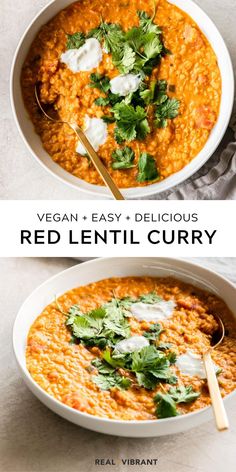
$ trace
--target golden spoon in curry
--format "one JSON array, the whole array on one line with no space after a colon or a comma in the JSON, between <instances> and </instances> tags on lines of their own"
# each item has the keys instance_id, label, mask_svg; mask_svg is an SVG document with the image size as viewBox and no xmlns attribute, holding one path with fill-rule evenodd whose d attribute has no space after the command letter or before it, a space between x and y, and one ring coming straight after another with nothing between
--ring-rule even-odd
<instances>
[{"instance_id":1,"label":"golden spoon in curry","mask_svg":"<svg viewBox=\"0 0 236 472\"><path fill-rule=\"evenodd\" d=\"M46 118L51 121L63 124L66 124L70 126L76 134L79 140L86 150L94 166L102 178L105 184L109 189L113 196L117 200L124 200L124 198L116 185L110 175L108 171L102 162L91 144L82 130L76 123L63 121L57 117L58 118L54 118L47 113L44 108L40 100L40 96L39 83L35 84L35 97L39 108Z\"/></svg>"},{"instance_id":2,"label":"golden spoon in curry","mask_svg":"<svg viewBox=\"0 0 236 472\"><path fill-rule=\"evenodd\" d=\"M225 329L222 319L217 315L215 314L213 315L216 320L218 325L218 329L214 333L211 339L211 345L209 349L203 353L203 359L208 385L210 395L213 409L215 417L216 425L219 431L223 431L229 429L229 424L227 416L222 397L220 391L218 382L211 356L211 351L220 345L224 338L225 334Z\"/></svg>"}]
</instances>

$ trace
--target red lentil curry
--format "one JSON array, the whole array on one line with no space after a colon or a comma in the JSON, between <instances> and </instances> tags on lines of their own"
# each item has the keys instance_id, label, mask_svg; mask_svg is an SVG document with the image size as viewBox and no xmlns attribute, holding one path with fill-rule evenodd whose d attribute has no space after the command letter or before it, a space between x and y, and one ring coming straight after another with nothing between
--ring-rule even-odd
<instances>
[{"instance_id":1,"label":"red lentil curry","mask_svg":"<svg viewBox=\"0 0 236 472\"><path fill-rule=\"evenodd\" d=\"M68 172L92 184L104 184L87 157L76 152L77 140L69 126L48 122L40 113L35 102L34 89L36 82L40 82L40 97L43 104L52 106L62 120L73 121L84 127L86 118L96 118L107 123L106 140L98 147L98 154L108 169L117 185L121 188L144 186L164 179L185 167L203 148L218 117L221 95L221 77L215 53L204 35L193 20L179 8L165 0L157 0L154 12L154 2L150 0L111 0L104 2L97 0L80 0L68 6L42 27L31 46L22 70L21 83L25 105L46 150L55 162ZM61 60L61 55L70 49L79 50L90 37L99 39L102 47L102 58L96 68L74 72ZM126 96L111 93L110 81L119 75L137 74L141 81L137 90Z\"/></svg>"},{"instance_id":2,"label":"red lentil curry","mask_svg":"<svg viewBox=\"0 0 236 472\"><path fill-rule=\"evenodd\" d=\"M32 377L47 393L63 403L77 410L104 418L127 420L149 420L193 412L209 405L210 400L206 379L182 373L177 364L179 357L190 350L198 355L210 346L211 337L217 328L214 314L221 315L227 332L223 343L212 352L213 360L217 367L219 384L222 396L229 394L236 388L236 328L233 316L224 302L216 296L173 278L127 277L107 279L71 290L46 307L31 326L28 336L26 352L27 367ZM132 314L131 307L139 301L150 305L164 301L173 301L175 305L172 315L156 323L139 320ZM134 352L124 353L117 351L120 341L140 335L148 345Z\"/></svg>"}]
</instances>

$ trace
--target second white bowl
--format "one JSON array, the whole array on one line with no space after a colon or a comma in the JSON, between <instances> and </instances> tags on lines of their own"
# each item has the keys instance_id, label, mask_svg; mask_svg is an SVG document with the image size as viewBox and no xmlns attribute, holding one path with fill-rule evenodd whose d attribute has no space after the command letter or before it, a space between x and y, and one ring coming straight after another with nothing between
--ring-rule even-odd
<instances>
[{"instance_id":1,"label":"second white bowl","mask_svg":"<svg viewBox=\"0 0 236 472\"><path fill-rule=\"evenodd\" d=\"M30 295L22 306L16 318L13 331L13 346L20 372L27 385L34 395L50 409L64 418L76 424L95 431L112 435L132 437L154 437L181 432L198 425L212 418L212 409L209 407L184 415L172 418L144 421L123 421L104 419L75 410L53 398L42 389L33 379L28 371L26 366L25 351L28 333L31 325L47 304L51 303L54 299L55 294L59 296L65 292L77 286L84 285L109 277L144 276L172 276L210 291L222 297L236 318L236 289L229 281L213 272L192 263L176 259L160 258L109 258L105 259L96 259L73 267L56 275L41 285ZM227 402L235 395L234 391L223 400Z\"/></svg>"}]
</instances>

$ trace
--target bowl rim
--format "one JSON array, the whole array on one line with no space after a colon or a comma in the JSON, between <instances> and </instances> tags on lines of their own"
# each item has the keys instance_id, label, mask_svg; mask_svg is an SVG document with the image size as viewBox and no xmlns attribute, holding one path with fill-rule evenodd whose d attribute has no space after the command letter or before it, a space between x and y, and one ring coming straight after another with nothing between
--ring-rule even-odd
<instances>
[{"instance_id":1,"label":"bowl rim","mask_svg":"<svg viewBox=\"0 0 236 472\"><path fill-rule=\"evenodd\" d=\"M211 132L205 145L193 159L179 171L171 175L162 181L142 187L138 187L120 188L126 200L127 199L140 199L148 197L153 197L169 190L173 190L178 185L184 182L198 171L210 158L220 143L228 126L232 111L234 100L234 76L231 58L225 42L221 34L215 24L202 8L197 5L193 0L188 0L188 5L204 17L204 21L208 23L214 31L214 35L218 38L224 51L224 57L225 63L224 68L220 68L221 78L227 74L229 85L227 92L228 107L225 114L224 121L211 144L210 148L206 151L204 157L204 150L214 129ZM24 32L17 46L12 62L10 76L10 99L11 107L16 125L23 140L30 153L41 166L50 174L69 187L77 190L91 196L111 199L112 198L108 189L104 186L91 184L79 178L74 176L61 168L56 172L40 159L40 153L36 153L31 146L30 141L26 138L16 111L14 86L15 74L15 68L18 56L25 38L32 27L42 15L57 0L52 0L42 8L34 17ZM215 125L216 126L221 116L221 110L223 93L222 89L221 96L220 108L217 121ZM208 40L215 52L212 42L208 39ZM188 13L191 18L197 23L197 21ZM179 8L185 11L183 5ZM172 0L168 1L172 4Z\"/></svg>"},{"instance_id":2,"label":"bowl rim","mask_svg":"<svg viewBox=\"0 0 236 472\"><path fill-rule=\"evenodd\" d=\"M211 405L186 414L168 418L149 420L120 420L101 417L77 410L63 403L47 393L33 378L26 367L19 358L16 343L16 337L18 336L17 327L19 320L23 315L24 309L31 297L39 290L58 277L63 276L72 270L76 270L84 266L93 265L102 261L109 262L116 261L120 258L114 257L103 257L94 259L74 265L57 273L50 277L35 288L27 297L21 305L18 311L13 325L12 334L12 345L15 358L18 366L20 370L27 379L29 383L33 385L38 392L52 404L60 408L64 411L72 414L79 418L80 417L92 420L98 424L106 423L112 425L133 425L146 426L157 423L166 424L174 420L177 422L182 421L186 418L192 418L205 412L211 410ZM155 257L151 260L176 264L176 261L180 261L185 267L190 269L196 267L201 269L205 272L214 276L226 283L232 288L236 290L235 284L222 275L215 271L204 266L203 267L198 263L187 261L181 258ZM127 265L129 260L136 259L144 260L151 258L143 257L127 257L122 259ZM224 402L228 402L232 396L236 395L236 388L222 399ZM24 350L24 360L25 358L25 348ZM40 315L36 315L35 318Z\"/></svg>"}]
</instances>

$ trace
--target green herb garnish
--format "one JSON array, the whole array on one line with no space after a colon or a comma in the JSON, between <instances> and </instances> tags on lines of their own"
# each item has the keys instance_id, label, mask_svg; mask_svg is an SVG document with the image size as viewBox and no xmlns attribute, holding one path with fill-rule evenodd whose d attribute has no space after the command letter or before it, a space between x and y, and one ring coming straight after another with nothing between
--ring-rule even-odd
<instances>
[{"instance_id":1,"label":"green herb garnish","mask_svg":"<svg viewBox=\"0 0 236 472\"><path fill-rule=\"evenodd\" d=\"M108 390L112 388L117 388L125 390L130 386L131 382L127 377L121 376L119 374L115 373L114 374L110 374L104 375L100 374L92 377L93 382L102 390Z\"/></svg>"},{"instance_id":2,"label":"green herb garnish","mask_svg":"<svg viewBox=\"0 0 236 472\"><path fill-rule=\"evenodd\" d=\"M112 366L107 363L102 361L99 359L94 359L91 364L96 367L98 371L99 375L92 377L93 382L102 390L108 390L115 387L122 389L126 389L130 386L131 382L127 377L122 376L118 374Z\"/></svg>"},{"instance_id":3,"label":"green herb garnish","mask_svg":"<svg viewBox=\"0 0 236 472\"><path fill-rule=\"evenodd\" d=\"M145 152L141 153L139 158L138 165L139 172L137 178L138 182L143 182L148 181L155 180L159 178L159 174L157 168L155 159L149 154Z\"/></svg>"},{"instance_id":4,"label":"green herb garnish","mask_svg":"<svg viewBox=\"0 0 236 472\"><path fill-rule=\"evenodd\" d=\"M67 36L67 41L66 48L69 49L79 49L85 42L86 37L85 37L84 33L81 32L77 32L71 35L69 33Z\"/></svg>"},{"instance_id":5,"label":"green herb garnish","mask_svg":"<svg viewBox=\"0 0 236 472\"><path fill-rule=\"evenodd\" d=\"M155 323L151 325L148 331L146 331L143 335L150 341L156 341L161 333L163 332L162 326L158 323Z\"/></svg>"},{"instance_id":6,"label":"green herb garnish","mask_svg":"<svg viewBox=\"0 0 236 472\"><path fill-rule=\"evenodd\" d=\"M90 76L90 84L89 84L91 88L96 88L105 93L110 89L110 81L108 77L100 74L98 73L92 73Z\"/></svg>"},{"instance_id":7,"label":"green herb garnish","mask_svg":"<svg viewBox=\"0 0 236 472\"><path fill-rule=\"evenodd\" d=\"M130 330L128 322L119 307L112 307L108 304L86 313L82 313L77 305L72 306L69 311L66 324L71 330L73 335L78 341L83 343L87 346L97 346L103 349L107 345L112 346L120 340L129 337Z\"/></svg>"},{"instance_id":8,"label":"green herb garnish","mask_svg":"<svg viewBox=\"0 0 236 472\"><path fill-rule=\"evenodd\" d=\"M146 105L153 104L159 105L160 104L166 101L168 97L166 93L167 89L167 82L164 80L161 80L157 81L152 81L149 88L148 87L142 88L144 89L140 91L140 95L141 97L144 101Z\"/></svg>"},{"instance_id":9,"label":"green herb garnish","mask_svg":"<svg viewBox=\"0 0 236 472\"><path fill-rule=\"evenodd\" d=\"M159 393L154 397L154 401L157 405L156 414L158 418L165 418L179 415L177 408L177 404L182 403L188 403L194 401L199 397L200 393L193 391L192 386L181 386L175 388L173 387L169 389L168 393L162 394L164 393Z\"/></svg>"},{"instance_id":10,"label":"green herb garnish","mask_svg":"<svg viewBox=\"0 0 236 472\"><path fill-rule=\"evenodd\" d=\"M154 389L158 383L163 382L172 384L177 382L177 378L170 369L171 364L167 355L160 351L154 346L150 345L132 353L119 353L115 348L112 354L108 349L103 352L103 362L109 365L113 368L119 368L121 367L131 372L136 376L136 380L139 386L142 386L148 389Z\"/></svg>"},{"instance_id":11,"label":"green herb garnish","mask_svg":"<svg viewBox=\"0 0 236 472\"><path fill-rule=\"evenodd\" d=\"M180 100L167 98L163 103L156 107L155 112L155 124L158 128L162 128L167 126L167 119L171 119L175 118L178 114L179 106L179 101Z\"/></svg>"},{"instance_id":12,"label":"green herb garnish","mask_svg":"<svg viewBox=\"0 0 236 472\"><path fill-rule=\"evenodd\" d=\"M131 147L126 146L122 149L116 149L116 150L112 152L112 158L114 161L112 164L112 168L115 169L126 169L131 168L136 166L133 163L135 156L134 152Z\"/></svg>"},{"instance_id":13,"label":"green herb garnish","mask_svg":"<svg viewBox=\"0 0 236 472\"><path fill-rule=\"evenodd\" d=\"M119 136L122 140L131 141L136 138L141 140L145 138L147 134L150 130L147 119L147 114L143 107L137 106L135 109L132 105L128 105L123 101L115 105L112 110L114 114L116 121L116 129Z\"/></svg>"},{"instance_id":14,"label":"green herb garnish","mask_svg":"<svg viewBox=\"0 0 236 472\"><path fill-rule=\"evenodd\" d=\"M153 292L148 293L140 296L139 299L142 302L146 304L154 304L159 302L162 301L162 298L153 291Z\"/></svg>"}]
</instances>

